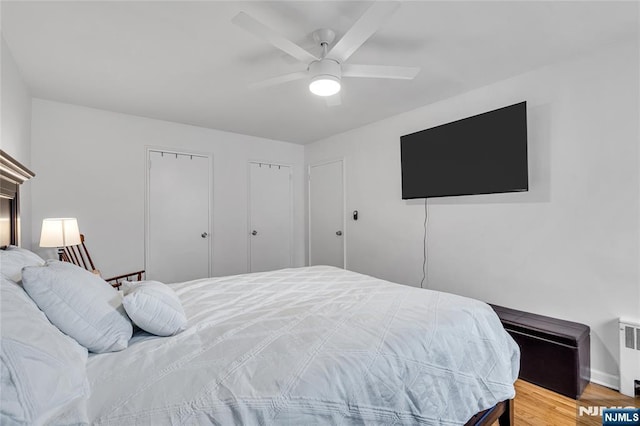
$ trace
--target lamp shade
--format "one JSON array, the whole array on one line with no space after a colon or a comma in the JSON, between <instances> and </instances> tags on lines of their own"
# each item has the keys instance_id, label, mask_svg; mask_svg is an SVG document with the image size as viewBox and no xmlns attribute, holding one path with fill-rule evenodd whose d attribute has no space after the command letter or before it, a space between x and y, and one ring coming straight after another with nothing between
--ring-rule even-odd
<instances>
[{"instance_id":1,"label":"lamp shade","mask_svg":"<svg viewBox=\"0 0 640 426\"><path fill-rule=\"evenodd\" d=\"M73 245L80 244L81 242L78 224L76 218L48 218L43 220L40 241L40 247L63 247Z\"/></svg>"}]
</instances>

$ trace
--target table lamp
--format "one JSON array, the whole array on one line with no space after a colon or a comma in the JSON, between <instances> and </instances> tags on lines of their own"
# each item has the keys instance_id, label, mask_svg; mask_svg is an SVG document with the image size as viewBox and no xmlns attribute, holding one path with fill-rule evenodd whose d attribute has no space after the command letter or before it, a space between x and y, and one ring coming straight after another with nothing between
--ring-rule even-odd
<instances>
[{"instance_id":1,"label":"table lamp","mask_svg":"<svg viewBox=\"0 0 640 426\"><path fill-rule=\"evenodd\" d=\"M79 230L78 223L76 218L47 218L43 220L40 241L40 247L57 247L60 260L62 260L63 256L64 247L81 244L81 240Z\"/></svg>"}]
</instances>

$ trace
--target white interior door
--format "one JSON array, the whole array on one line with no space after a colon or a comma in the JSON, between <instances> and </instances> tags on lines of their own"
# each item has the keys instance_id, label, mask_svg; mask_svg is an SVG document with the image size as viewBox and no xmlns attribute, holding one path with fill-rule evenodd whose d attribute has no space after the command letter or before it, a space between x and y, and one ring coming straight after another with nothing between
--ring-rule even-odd
<instances>
[{"instance_id":1,"label":"white interior door","mask_svg":"<svg viewBox=\"0 0 640 426\"><path fill-rule=\"evenodd\" d=\"M148 155L148 199L146 272L147 278L166 282L178 282L210 276L210 203L211 191L210 158L205 156L149 150Z\"/></svg>"},{"instance_id":2,"label":"white interior door","mask_svg":"<svg viewBox=\"0 0 640 426\"><path fill-rule=\"evenodd\" d=\"M249 196L249 268L251 272L274 270L291 266L292 242L292 208L291 185L291 168L287 166L259 163L249 163L249 183L250 187Z\"/></svg>"},{"instance_id":3,"label":"white interior door","mask_svg":"<svg viewBox=\"0 0 640 426\"><path fill-rule=\"evenodd\" d=\"M343 172L343 160L309 166L309 255L310 265L329 265L344 268L344 195Z\"/></svg>"}]
</instances>

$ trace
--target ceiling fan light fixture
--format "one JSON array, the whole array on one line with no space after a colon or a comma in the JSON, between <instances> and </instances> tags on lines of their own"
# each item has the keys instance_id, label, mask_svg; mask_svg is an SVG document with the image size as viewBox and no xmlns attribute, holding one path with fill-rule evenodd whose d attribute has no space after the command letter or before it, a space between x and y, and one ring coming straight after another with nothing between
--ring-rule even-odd
<instances>
[{"instance_id":1,"label":"ceiling fan light fixture","mask_svg":"<svg viewBox=\"0 0 640 426\"><path fill-rule=\"evenodd\" d=\"M320 75L312 78L309 86L309 90L315 95L324 97L329 96L335 95L341 90L341 86L340 79L334 76L330 75Z\"/></svg>"},{"instance_id":2,"label":"ceiling fan light fixture","mask_svg":"<svg viewBox=\"0 0 640 426\"><path fill-rule=\"evenodd\" d=\"M325 58L321 60L312 62L309 66L308 70L311 76L311 80L309 85L309 89L314 95L325 97L334 95L341 90L341 67L339 63L333 60Z\"/></svg>"}]
</instances>

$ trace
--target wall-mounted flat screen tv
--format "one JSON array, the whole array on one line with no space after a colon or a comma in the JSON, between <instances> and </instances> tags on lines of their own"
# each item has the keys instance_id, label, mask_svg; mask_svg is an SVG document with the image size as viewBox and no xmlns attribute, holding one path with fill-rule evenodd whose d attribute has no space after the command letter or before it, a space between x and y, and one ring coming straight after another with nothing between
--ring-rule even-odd
<instances>
[{"instance_id":1,"label":"wall-mounted flat screen tv","mask_svg":"<svg viewBox=\"0 0 640 426\"><path fill-rule=\"evenodd\" d=\"M516 104L403 136L401 136L402 199L408 199L528 191L527 130L526 101Z\"/></svg>"}]
</instances>

